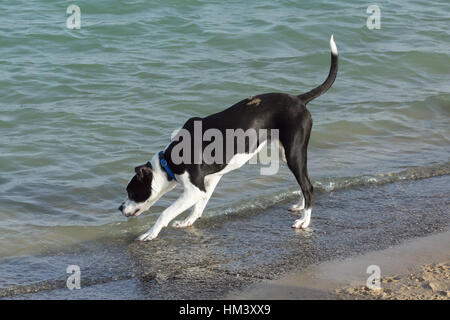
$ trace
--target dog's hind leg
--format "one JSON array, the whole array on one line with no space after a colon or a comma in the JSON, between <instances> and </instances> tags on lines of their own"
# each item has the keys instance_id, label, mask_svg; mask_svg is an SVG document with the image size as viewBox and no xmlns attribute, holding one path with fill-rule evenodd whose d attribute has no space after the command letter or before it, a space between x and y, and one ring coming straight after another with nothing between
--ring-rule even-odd
<instances>
[{"instance_id":1,"label":"dog's hind leg","mask_svg":"<svg viewBox=\"0 0 450 320\"><path fill-rule=\"evenodd\" d=\"M313 187L310 181L307 170L306 163L306 150L304 150L303 154L296 157L296 159L292 159L291 162L292 163L288 162L289 167L294 174L301 188L303 195L303 199L302 204L304 208L301 218L295 221L295 223L291 226L294 228L300 228L304 229L308 227L310 223L312 207Z\"/></svg>"},{"instance_id":2,"label":"dog's hind leg","mask_svg":"<svg viewBox=\"0 0 450 320\"><path fill-rule=\"evenodd\" d=\"M171 226L178 228L182 228L192 226L195 221L200 218L210 198L222 175L213 175L215 176L206 177L205 180L206 194L202 196L202 197L194 206L192 211L187 218L181 221L175 221Z\"/></svg>"},{"instance_id":3,"label":"dog's hind leg","mask_svg":"<svg viewBox=\"0 0 450 320\"><path fill-rule=\"evenodd\" d=\"M302 191L300 197L300 198L298 203L291 206L288 210L292 212L297 212L302 211L305 207L305 199L302 193Z\"/></svg>"},{"instance_id":4,"label":"dog's hind leg","mask_svg":"<svg viewBox=\"0 0 450 320\"><path fill-rule=\"evenodd\" d=\"M292 227L295 228L302 228L304 229L308 227L310 223L312 206L313 188L309 178L307 167L307 150L312 123L309 117L303 125L303 130L297 134L295 138L293 138L292 144L289 144L290 148L287 150L287 162L288 166L293 173L301 188L303 196L301 205L292 206L298 210L304 209L301 219L296 220ZM300 148L296 148L295 146L300 146Z\"/></svg>"},{"instance_id":5,"label":"dog's hind leg","mask_svg":"<svg viewBox=\"0 0 450 320\"><path fill-rule=\"evenodd\" d=\"M303 210L305 206L305 200L301 191L300 189L300 198L298 203L297 204L293 204L288 210L292 212L298 212ZM282 160L287 163L286 153L285 149L282 144L281 141L278 141L279 150L280 154Z\"/></svg>"}]
</instances>

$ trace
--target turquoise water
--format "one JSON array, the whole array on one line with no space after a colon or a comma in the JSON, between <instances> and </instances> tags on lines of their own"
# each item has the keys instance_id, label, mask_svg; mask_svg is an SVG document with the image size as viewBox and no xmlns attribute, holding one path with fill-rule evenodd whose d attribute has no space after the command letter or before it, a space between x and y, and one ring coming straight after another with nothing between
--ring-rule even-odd
<instances>
[{"instance_id":1,"label":"turquoise water","mask_svg":"<svg viewBox=\"0 0 450 320\"><path fill-rule=\"evenodd\" d=\"M168 143L171 132L192 116L204 116L221 110L248 96L275 91L302 93L324 81L329 69L329 37L333 33L340 55L340 68L336 82L329 92L309 104L314 123L309 152L310 175L315 184L329 190L343 181L373 182L381 174L401 172L410 167L419 167L418 173L434 166L443 167L439 174L448 174L450 97L450 33L448 29L450 5L447 1L378 1L381 11L381 30L369 30L366 26L368 2L348 0L344 5L329 1L103 1L75 1L81 10L81 30L66 29L66 9L72 1L9 1L0 3L0 257L31 253L116 233L143 231L180 192L179 188L159 201L144 217L128 221L115 209L125 196L124 189L136 166L147 161ZM294 179L284 165L277 176L261 176L257 165L249 165L224 177L207 208L206 215L230 213L237 208L256 207L275 202L296 190Z\"/></svg>"}]
</instances>

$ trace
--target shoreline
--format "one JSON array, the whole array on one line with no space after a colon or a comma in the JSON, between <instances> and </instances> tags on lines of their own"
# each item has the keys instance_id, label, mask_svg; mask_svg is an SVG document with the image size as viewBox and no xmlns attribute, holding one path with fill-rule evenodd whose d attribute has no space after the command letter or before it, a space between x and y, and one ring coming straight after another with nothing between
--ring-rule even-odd
<instances>
[{"instance_id":1,"label":"shoreline","mask_svg":"<svg viewBox=\"0 0 450 320\"><path fill-rule=\"evenodd\" d=\"M227 295L224 299L273 299L277 300L328 299L450 299L450 269L450 247L446 244L450 243L450 229L445 232L419 238L407 240L401 244L384 250L376 251L342 260L336 260L312 266L303 272L294 272L279 279L258 284L239 292L234 292ZM381 289L370 289L366 287L366 282L370 274L366 273L367 267L371 265L379 265L381 272Z\"/></svg>"},{"instance_id":2,"label":"shoreline","mask_svg":"<svg viewBox=\"0 0 450 320\"><path fill-rule=\"evenodd\" d=\"M229 298L232 293L244 293L269 281L281 281L296 272L305 277L309 274L313 281L322 267L334 276L322 283L322 288L329 289L331 280L343 279L349 274L335 275L351 269L333 264L351 261L354 269L357 265L358 257L396 248L413 239L428 237L442 237L442 232L448 232L450 215L448 193L449 175L425 179L405 181L375 186L351 188L316 195L312 224L308 230L293 230L290 226L299 215L287 210L292 200L284 201L266 209L202 219L193 227L184 229L166 228L155 241L143 243L134 240L137 235L125 234L121 237L114 236L41 255L20 257L3 260L0 282L0 297L4 299L218 299ZM68 290L66 283L68 265L79 265L82 274L80 290ZM323 299L323 291L311 284L310 290L302 291L298 298L311 299ZM365 261L349 275L359 274L360 281L367 279L366 269L369 262ZM431 259L424 255L408 254L424 258L416 265L445 261L438 255ZM382 276L401 269L390 269L390 265L380 265ZM307 277L292 283L306 289ZM348 283L338 282L334 289L343 289ZM372 264L379 264L384 261L382 256ZM433 247L439 249L439 243L450 243L442 240ZM411 249L418 250L414 244Z\"/></svg>"}]
</instances>

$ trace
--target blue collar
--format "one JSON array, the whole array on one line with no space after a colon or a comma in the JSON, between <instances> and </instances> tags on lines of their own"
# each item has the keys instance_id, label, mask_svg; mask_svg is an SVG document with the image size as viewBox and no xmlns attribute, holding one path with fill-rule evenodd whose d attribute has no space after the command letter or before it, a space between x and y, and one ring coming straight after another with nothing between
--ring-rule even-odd
<instances>
[{"instance_id":1,"label":"blue collar","mask_svg":"<svg viewBox=\"0 0 450 320\"><path fill-rule=\"evenodd\" d=\"M169 181L172 180L173 180L177 181L174 174L173 173L170 168L169 168L167 163L164 157L164 152L162 151L160 151L158 155L159 155L159 160L161 165L164 169L170 178Z\"/></svg>"}]
</instances>

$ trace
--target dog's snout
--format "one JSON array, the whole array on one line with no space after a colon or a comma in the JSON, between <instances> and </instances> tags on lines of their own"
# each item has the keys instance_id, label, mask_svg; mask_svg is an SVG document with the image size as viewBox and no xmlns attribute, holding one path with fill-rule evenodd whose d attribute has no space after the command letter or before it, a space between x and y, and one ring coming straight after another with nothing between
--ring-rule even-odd
<instances>
[{"instance_id":1,"label":"dog's snout","mask_svg":"<svg viewBox=\"0 0 450 320\"><path fill-rule=\"evenodd\" d=\"M118 208L119 211L123 211L124 205L123 207L123 202Z\"/></svg>"}]
</instances>

